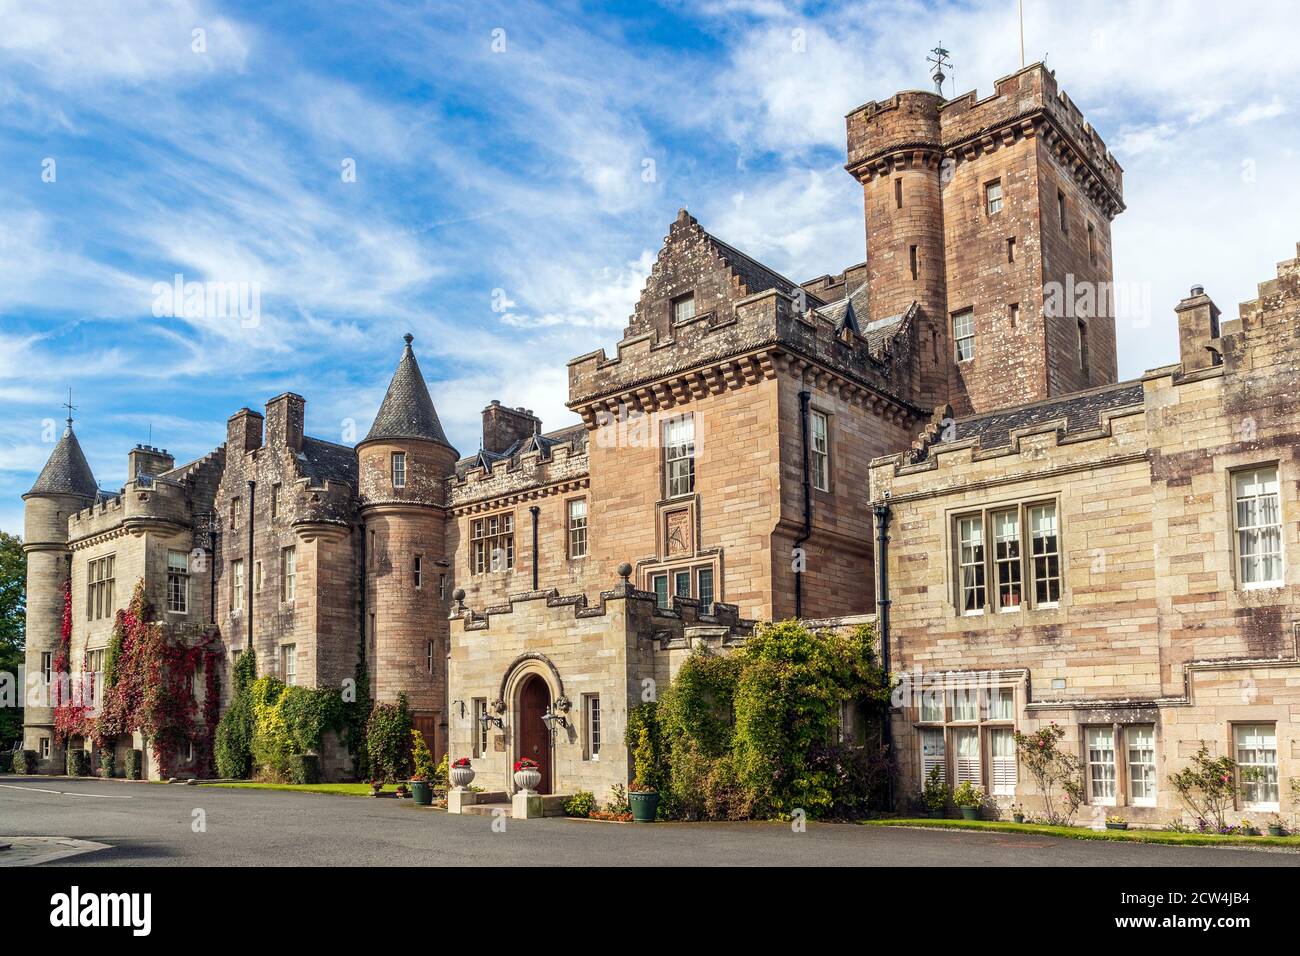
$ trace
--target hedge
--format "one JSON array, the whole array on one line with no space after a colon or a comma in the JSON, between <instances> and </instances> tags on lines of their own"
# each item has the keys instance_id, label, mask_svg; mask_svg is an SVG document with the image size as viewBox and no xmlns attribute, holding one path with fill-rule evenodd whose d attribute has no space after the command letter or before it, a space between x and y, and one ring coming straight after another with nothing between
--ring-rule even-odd
<instances>
[{"instance_id":1,"label":"hedge","mask_svg":"<svg viewBox=\"0 0 1300 956\"><path fill-rule=\"evenodd\" d=\"M126 752L124 762L124 775L126 779L133 780L140 780L142 776L142 751L138 749L131 749Z\"/></svg>"},{"instance_id":2,"label":"hedge","mask_svg":"<svg viewBox=\"0 0 1300 956\"><path fill-rule=\"evenodd\" d=\"M90 763L89 754L83 749L69 747L66 752L65 768L68 776L90 776Z\"/></svg>"},{"instance_id":3,"label":"hedge","mask_svg":"<svg viewBox=\"0 0 1300 956\"><path fill-rule=\"evenodd\" d=\"M25 775L35 773L39 758L36 751L30 750L23 750L15 753L13 757L13 772L16 774Z\"/></svg>"}]
</instances>

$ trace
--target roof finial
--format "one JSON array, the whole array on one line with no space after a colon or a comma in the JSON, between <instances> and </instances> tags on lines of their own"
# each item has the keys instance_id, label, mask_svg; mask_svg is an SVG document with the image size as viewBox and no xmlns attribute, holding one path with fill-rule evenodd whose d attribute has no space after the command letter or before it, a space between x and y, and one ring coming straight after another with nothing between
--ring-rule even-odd
<instances>
[{"instance_id":1,"label":"roof finial","mask_svg":"<svg viewBox=\"0 0 1300 956\"><path fill-rule=\"evenodd\" d=\"M927 62L934 64L931 72L935 83L936 92L942 96L943 92L942 86L946 77L943 71L945 66L952 66L951 61L948 57L949 51L942 46L942 40L939 44L929 52L934 55L927 57Z\"/></svg>"},{"instance_id":2,"label":"roof finial","mask_svg":"<svg viewBox=\"0 0 1300 956\"><path fill-rule=\"evenodd\" d=\"M68 411L68 416L66 420L68 429L71 429L73 421L72 412L77 408L72 403L72 390L69 386L69 395L68 402L63 405Z\"/></svg>"},{"instance_id":3,"label":"roof finial","mask_svg":"<svg viewBox=\"0 0 1300 956\"><path fill-rule=\"evenodd\" d=\"M403 337L407 347L410 347L414 337L411 333L407 332Z\"/></svg>"}]
</instances>

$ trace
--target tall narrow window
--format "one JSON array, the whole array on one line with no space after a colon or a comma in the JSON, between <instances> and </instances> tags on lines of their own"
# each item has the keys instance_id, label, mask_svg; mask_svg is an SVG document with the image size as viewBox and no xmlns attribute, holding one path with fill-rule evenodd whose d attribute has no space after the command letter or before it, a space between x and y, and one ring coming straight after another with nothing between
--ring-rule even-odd
<instances>
[{"instance_id":1,"label":"tall narrow window","mask_svg":"<svg viewBox=\"0 0 1300 956\"><path fill-rule=\"evenodd\" d=\"M1240 770L1243 802L1246 809L1278 811L1279 807L1279 788L1276 726L1271 724L1239 725L1234 728L1236 757Z\"/></svg>"},{"instance_id":2,"label":"tall narrow window","mask_svg":"<svg viewBox=\"0 0 1300 956\"><path fill-rule=\"evenodd\" d=\"M107 555L89 562L88 567L87 620L113 617L115 610L114 603L115 555Z\"/></svg>"},{"instance_id":3,"label":"tall narrow window","mask_svg":"<svg viewBox=\"0 0 1300 956\"><path fill-rule=\"evenodd\" d=\"M418 589L422 587L422 555L417 554L413 556L413 564L412 571L414 587Z\"/></svg>"},{"instance_id":4,"label":"tall narrow window","mask_svg":"<svg viewBox=\"0 0 1300 956\"><path fill-rule=\"evenodd\" d=\"M696 312L695 299L692 292L672 300L672 315L674 324L682 323L694 318Z\"/></svg>"},{"instance_id":5,"label":"tall narrow window","mask_svg":"<svg viewBox=\"0 0 1300 956\"><path fill-rule=\"evenodd\" d=\"M1235 508L1234 516L1237 542L1239 587L1254 588L1283 584L1282 531L1278 466L1270 466L1235 473L1233 477Z\"/></svg>"},{"instance_id":6,"label":"tall narrow window","mask_svg":"<svg viewBox=\"0 0 1300 956\"><path fill-rule=\"evenodd\" d=\"M993 690L990 694L988 720L1014 720L1014 689L1009 687L1002 687Z\"/></svg>"},{"instance_id":7,"label":"tall narrow window","mask_svg":"<svg viewBox=\"0 0 1300 956\"><path fill-rule=\"evenodd\" d=\"M271 485L270 498L270 513L273 520L278 517L279 509L280 483L275 483Z\"/></svg>"},{"instance_id":8,"label":"tall narrow window","mask_svg":"<svg viewBox=\"0 0 1300 956\"><path fill-rule=\"evenodd\" d=\"M1003 205L1002 185L999 179L985 184L985 194L987 214L991 216L1000 212Z\"/></svg>"},{"instance_id":9,"label":"tall narrow window","mask_svg":"<svg viewBox=\"0 0 1300 956\"><path fill-rule=\"evenodd\" d=\"M254 591L260 593L263 586L263 564L261 560L256 560L254 564L253 585Z\"/></svg>"},{"instance_id":10,"label":"tall narrow window","mask_svg":"<svg viewBox=\"0 0 1300 956\"><path fill-rule=\"evenodd\" d=\"M909 250L910 271L912 280L915 281L919 278L919 261L918 246L912 245Z\"/></svg>"},{"instance_id":11,"label":"tall narrow window","mask_svg":"<svg viewBox=\"0 0 1300 956\"><path fill-rule=\"evenodd\" d=\"M990 770L990 782L993 795L1014 795L1017 781L1017 758L1013 732L1012 728L995 728L989 731L989 744L991 765Z\"/></svg>"},{"instance_id":12,"label":"tall narrow window","mask_svg":"<svg viewBox=\"0 0 1300 956\"><path fill-rule=\"evenodd\" d=\"M1097 263L1096 238L1095 227L1090 221L1087 225L1087 241L1088 255L1090 263L1094 265Z\"/></svg>"},{"instance_id":13,"label":"tall narrow window","mask_svg":"<svg viewBox=\"0 0 1300 956\"><path fill-rule=\"evenodd\" d=\"M586 556L588 543L587 532L587 500L584 498L570 499L567 504L568 514L568 534L569 558L581 558Z\"/></svg>"},{"instance_id":14,"label":"tall narrow window","mask_svg":"<svg viewBox=\"0 0 1300 956\"><path fill-rule=\"evenodd\" d=\"M968 782L979 786L982 782L980 752L979 728L974 727L968 728L954 728L952 732L955 752L954 770L956 783Z\"/></svg>"},{"instance_id":15,"label":"tall narrow window","mask_svg":"<svg viewBox=\"0 0 1300 956\"><path fill-rule=\"evenodd\" d=\"M281 572L281 602L290 603L294 601L296 590L296 552L294 547L282 549Z\"/></svg>"},{"instance_id":16,"label":"tall narrow window","mask_svg":"<svg viewBox=\"0 0 1300 956\"><path fill-rule=\"evenodd\" d=\"M986 603L985 558L982 517L977 515L958 519L959 577L959 604L963 614L972 615L982 614Z\"/></svg>"},{"instance_id":17,"label":"tall narrow window","mask_svg":"<svg viewBox=\"0 0 1300 956\"><path fill-rule=\"evenodd\" d=\"M1156 801L1156 792L1157 788L1154 725L1136 725L1124 728L1127 757L1129 800L1135 806L1154 806Z\"/></svg>"},{"instance_id":18,"label":"tall narrow window","mask_svg":"<svg viewBox=\"0 0 1300 956\"><path fill-rule=\"evenodd\" d=\"M939 769L939 779L946 782L945 732L943 728L922 728L920 734L921 741L922 771L922 782L926 780L934 767Z\"/></svg>"},{"instance_id":19,"label":"tall narrow window","mask_svg":"<svg viewBox=\"0 0 1300 956\"><path fill-rule=\"evenodd\" d=\"M1031 507L1028 512L1032 538L1032 562L1035 602L1037 606L1055 606L1060 601L1060 562L1056 507L1054 503Z\"/></svg>"},{"instance_id":20,"label":"tall narrow window","mask_svg":"<svg viewBox=\"0 0 1300 956\"><path fill-rule=\"evenodd\" d=\"M488 721L488 703L486 698L474 698L472 712L474 716L475 725L473 738L474 742L474 757L482 757L486 755L488 747L489 726Z\"/></svg>"},{"instance_id":21,"label":"tall narrow window","mask_svg":"<svg viewBox=\"0 0 1300 956\"><path fill-rule=\"evenodd\" d=\"M1114 805L1116 796L1116 771L1113 727L1100 727L1086 729L1087 766L1090 802L1096 805Z\"/></svg>"},{"instance_id":22,"label":"tall narrow window","mask_svg":"<svg viewBox=\"0 0 1300 956\"><path fill-rule=\"evenodd\" d=\"M441 572L438 576L438 596L440 601L445 600L446 598L446 574Z\"/></svg>"},{"instance_id":23,"label":"tall narrow window","mask_svg":"<svg viewBox=\"0 0 1300 956\"><path fill-rule=\"evenodd\" d=\"M666 476L666 497L671 498L691 494L695 487L695 464L694 417L688 414L665 422L663 426L663 436Z\"/></svg>"},{"instance_id":24,"label":"tall narrow window","mask_svg":"<svg viewBox=\"0 0 1300 956\"><path fill-rule=\"evenodd\" d=\"M474 574L506 571L514 569L514 545L513 512L473 520L471 527L471 569Z\"/></svg>"},{"instance_id":25,"label":"tall narrow window","mask_svg":"<svg viewBox=\"0 0 1300 956\"><path fill-rule=\"evenodd\" d=\"M681 570L673 573L674 585L674 596L679 597L691 597L691 574L689 570Z\"/></svg>"},{"instance_id":26,"label":"tall narrow window","mask_svg":"<svg viewBox=\"0 0 1300 956\"><path fill-rule=\"evenodd\" d=\"M426 641L426 669L429 674L434 674L435 670L435 643L432 641Z\"/></svg>"},{"instance_id":27,"label":"tall narrow window","mask_svg":"<svg viewBox=\"0 0 1300 956\"><path fill-rule=\"evenodd\" d=\"M1019 610L1022 602L1022 557L1020 543L1019 514L1017 509L1006 510L992 514L998 610L1002 612Z\"/></svg>"},{"instance_id":28,"label":"tall narrow window","mask_svg":"<svg viewBox=\"0 0 1300 956\"><path fill-rule=\"evenodd\" d=\"M973 359L975 350L975 339L973 317L973 309L966 309L953 315L952 319L956 361L960 362Z\"/></svg>"},{"instance_id":29,"label":"tall narrow window","mask_svg":"<svg viewBox=\"0 0 1300 956\"><path fill-rule=\"evenodd\" d=\"M281 672L284 683L291 686L296 684L296 644L286 644L281 647Z\"/></svg>"},{"instance_id":30,"label":"tall narrow window","mask_svg":"<svg viewBox=\"0 0 1300 956\"><path fill-rule=\"evenodd\" d=\"M652 579L652 589L656 598L656 603L658 607L663 608L669 607L668 574L655 574Z\"/></svg>"},{"instance_id":31,"label":"tall narrow window","mask_svg":"<svg viewBox=\"0 0 1300 956\"><path fill-rule=\"evenodd\" d=\"M231 611L241 610L244 606L244 564L242 559L236 559L231 562L231 602L230 607Z\"/></svg>"},{"instance_id":32,"label":"tall narrow window","mask_svg":"<svg viewBox=\"0 0 1300 956\"><path fill-rule=\"evenodd\" d=\"M1018 303L1013 303L1008 306L1008 316L1010 327L1014 329L1018 327L1018 323L1020 314L1020 307Z\"/></svg>"},{"instance_id":33,"label":"tall narrow window","mask_svg":"<svg viewBox=\"0 0 1300 956\"><path fill-rule=\"evenodd\" d=\"M903 185L901 177L896 177L894 180L894 189L896 208L901 209L903 206Z\"/></svg>"},{"instance_id":34,"label":"tall narrow window","mask_svg":"<svg viewBox=\"0 0 1300 956\"><path fill-rule=\"evenodd\" d=\"M52 679L52 670L53 656L52 652L42 652L40 656L40 662L42 678L45 684L49 684Z\"/></svg>"},{"instance_id":35,"label":"tall narrow window","mask_svg":"<svg viewBox=\"0 0 1300 956\"><path fill-rule=\"evenodd\" d=\"M828 415L814 410L811 414L811 466L813 487L821 491L829 491L830 458L829 439L829 426Z\"/></svg>"},{"instance_id":36,"label":"tall narrow window","mask_svg":"<svg viewBox=\"0 0 1300 956\"><path fill-rule=\"evenodd\" d=\"M1078 337L1079 367L1081 373L1087 378L1089 374L1090 362L1088 332L1088 327L1085 320L1079 319L1077 323Z\"/></svg>"},{"instance_id":37,"label":"tall narrow window","mask_svg":"<svg viewBox=\"0 0 1300 956\"><path fill-rule=\"evenodd\" d=\"M167 554L167 611L175 613L188 613L189 578L188 555L185 551L169 550Z\"/></svg>"},{"instance_id":38,"label":"tall narrow window","mask_svg":"<svg viewBox=\"0 0 1300 956\"><path fill-rule=\"evenodd\" d=\"M708 612L714 600L714 573L712 567L702 567L697 570L697 596L701 604L701 611Z\"/></svg>"},{"instance_id":39,"label":"tall narrow window","mask_svg":"<svg viewBox=\"0 0 1300 956\"><path fill-rule=\"evenodd\" d=\"M392 484L394 488L404 488L406 484L406 453L396 452L391 456L392 476Z\"/></svg>"},{"instance_id":40,"label":"tall narrow window","mask_svg":"<svg viewBox=\"0 0 1300 956\"><path fill-rule=\"evenodd\" d=\"M240 511L240 497L233 497L230 502L229 519L229 527L234 530L238 525L238 518Z\"/></svg>"},{"instance_id":41,"label":"tall narrow window","mask_svg":"<svg viewBox=\"0 0 1300 956\"><path fill-rule=\"evenodd\" d=\"M1068 233L1067 216L1067 204L1065 195L1063 191L1058 190L1057 203L1058 201L1058 219L1060 228L1063 233Z\"/></svg>"},{"instance_id":42,"label":"tall narrow window","mask_svg":"<svg viewBox=\"0 0 1300 956\"><path fill-rule=\"evenodd\" d=\"M586 695L586 735L587 753L589 759L598 759L601 748L601 712L599 695Z\"/></svg>"},{"instance_id":43,"label":"tall narrow window","mask_svg":"<svg viewBox=\"0 0 1300 956\"><path fill-rule=\"evenodd\" d=\"M1016 239L1010 236L1007 240L1007 263L1014 263L1016 255Z\"/></svg>"}]
</instances>

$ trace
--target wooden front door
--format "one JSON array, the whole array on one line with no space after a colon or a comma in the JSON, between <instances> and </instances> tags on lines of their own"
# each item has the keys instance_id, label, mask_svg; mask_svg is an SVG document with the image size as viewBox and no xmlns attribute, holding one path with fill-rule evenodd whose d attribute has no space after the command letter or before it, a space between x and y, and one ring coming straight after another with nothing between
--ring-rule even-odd
<instances>
[{"instance_id":1,"label":"wooden front door","mask_svg":"<svg viewBox=\"0 0 1300 956\"><path fill-rule=\"evenodd\" d=\"M435 764L442 759L444 751L439 731L439 712L418 712L412 715L412 722L413 728L421 733L433 756Z\"/></svg>"},{"instance_id":2,"label":"wooden front door","mask_svg":"<svg viewBox=\"0 0 1300 956\"><path fill-rule=\"evenodd\" d=\"M518 745L517 758L530 757L539 764L541 774L540 793L550 793L552 788L550 733L541 716L549 711L550 701L549 689L544 680L534 675L527 678L520 691L518 714Z\"/></svg>"}]
</instances>

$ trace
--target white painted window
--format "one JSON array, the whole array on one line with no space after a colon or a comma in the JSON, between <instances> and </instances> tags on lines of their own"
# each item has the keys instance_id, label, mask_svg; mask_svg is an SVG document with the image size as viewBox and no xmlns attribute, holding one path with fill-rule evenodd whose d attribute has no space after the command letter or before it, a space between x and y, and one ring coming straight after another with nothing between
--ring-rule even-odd
<instances>
[{"instance_id":1,"label":"white painted window","mask_svg":"<svg viewBox=\"0 0 1300 956\"><path fill-rule=\"evenodd\" d=\"M282 549L281 574L281 602L290 603L294 601L296 592L296 550L292 547Z\"/></svg>"},{"instance_id":2,"label":"white painted window","mask_svg":"<svg viewBox=\"0 0 1300 956\"><path fill-rule=\"evenodd\" d=\"M486 698L474 698L473 703L473 712L475 724L474 743L474 757L481 757L487 754L489 725L487 719L488 714Z\"/></svg>"},{"instance_id":3,"label":"white painted window","mask_svg":"<svg viewBox=\"0 0 1300 956\"><path fill-rule=\"evenodd\" d=\"M811 414L811 478L814 488L821 491L829 491L830 459L829 436L829 420L827 414L814 410Z\"/></svg>"},{"instance_id":4,"label":"white painted window","mask_svg":"<svg viewBox=\"0 0 1300 956\"><path fill-rule=\"evenodd\" d=\"M586 695L586 715L587 751L590 759L598 759L601 747L601 712L599 695Z\"/></svg>"},{"instance_id":5,"label":"white painted window","mask_svg":"<svg viewBox=\"0 0 1300 956\"><path fill-rule=\"evenodd\" d=\"M1009 687L993 688L990 694L988 720L1014 720L1014 689Z\"/></svg>"},{"instance_id":6,"label":"white painted window","mask_svg":"<svg viewBox=\"0 0 1300 956\"><path fill-rule=\"evenodd\" d=\"M694 318L696 311L694 293L689 293L673 300L672 305L673 324L684 322Z\"/></svg>"},{"instance_id":7,"label":"white painted window","mask_svg":"<svg viewBox=\"0 0 1300 956\"><path fill-rule=\"evenodd\" d=\"M88 586L87 619L112 618L115 612L114 588L115 580L115 555L107 555L88 562Z\"/></svg>"},{"instance_id":8,"label":"white painted window","mask_svg":"<svg viewBox=\"0 0 1300 956\"><path fill-rule=\"evenodd\" d=\"M290 685L296 685L296 644L287 644L281 646L281 672L284 683Z\"/></svg>"},{"instance_id":9,"label":"white painted window","mask_svg":"<svg viewBox=\"0 0 1300 956\"><path fill-rule=\"evenodd\" d=\"M40 662L42 678L47 685L51 683L52 679L52 665L53 657L52 652L42 652L40 656Z\"/></svg>"},{"instance_id":10,"label":"white painted window","mask_svg":"<svg viewBox=\"0 0 1300 956\"><path fill-rule=\"evenodd\" d=\"M1124 728L1127 757L1129 800L1131 804L1138 806L1154 806L1156 802L1157 781L1156 772L1155 731L1154 725L1135 725Z\"/></svg>"},{"instance_id":11,"label":"white painted window","mask_svg":"<svg viewBox=\"0 0 1300 956\"><path fill-rule=\"evenodd\" d=\"M231 611L243 610L244 606L244 564L242 559L236 559L231 562Z\"/></svg>"},{"instance_id":12,"label":"white painted window","mask_svg":"<svg viewBox=\"0 0 1300 956\"><path fill-rule=\"evenodd\" d=\"M665 421L663 425L663 439L666 481L666 496L670 498L691 494L695 486L695 441L694 418L691 414Z\"/></svg>"},{"instance_id":13,"label":"white painted window","mask_svg":"<svg viewBox=\"0 0 1300 956\"><path fill-rule=\"evenodd\" d=\"M996 214L1001 211L1003 204L1003 198L1002 185L999 179L985 184L985 195L987 212L990 216Z\"/></svg>"},{"instance_id":14,"label":"white painted window","mask_svg":"<svg viewBox=\"0 0 1300 956\"><path fill-rule=\"evenodd\" d=\"M399 452L394 452L391 457L392 481L393 488L404 488L406 484L406 457L405 453Z\"/></svg>"},{"instance_id":15,"label":"white painted window","mask_svg":"<svg viewBox=\"0 0 1300 956\"><path fill-rule=\"evenodd\" d=\"M473 520L471 527L471 568L473 573L497 572L513 570L515 557L514 542L513 512Z\"/></svg>"},{"instance_id":16,"label":"white painted window","mask_svg":"<svg viewBox=\"0 0 1300 956\"><path fill-rule=\"evenodd\" d=\"M1019 610L1022 602L1022 560L1018 508L994 513L991 517L994 537L994 555L996 578L998 611L1003 612Z\"/></svg>"},{"instance_id":17,"label":"white painted window","mask_svg":"<svg viewBox=\"0 0 1300 956\"><path fill-rule=\"evenodd\" d=\"M951 720L955 722L974 721L979 720L979 691L975 688L960 688L951 692L950 706L951 710Z\"/></svg>"},{"instance_id":18,"label":"white painted window","mask_svg":"<svg viewBox=\"0 0 1300 956\"><path fill-rule=\"evenodd\" d=\"M39 740L39 751L41 759L48 759L51 754L51 739L48 737L41 737Z\"/></svg>"},{"instance_id":19,"label":"white painted window","mask_svg":"<svg viewBox=\"0 0 1300 956\"><path fill-rule=\"evenodd\" d=\"M1116 801L1116 773L1114 732L1112 727L1095 727L1086 729L1087 766L1090 802L1096 805L1114 805Z\"/></svg>"},{"instance_id":20,"label":"white painted window","mask_svg":"<svg viewBox=\"0 0 1300 956\"><path fill-rule=\"evenodd\" d=\"M429 640L426 644L426 669L429 674L435 673L435 643Z\"/></svg>"},{"instance_id":21,"label":"white painted window","mask_svg":"<svg viewBox=\"0 0 1300 956\"><path fill-rule=\"evenodd\" d=\"M958 362L966 361L974 358L975 344L975 337L973 317L973 309L967 309L953 315L952 319L953 327L953 336L956 350L955 357Z\"/></svg>"},{"instance_id":22,"label":"white painted window","mask_svg":"<svg viewBox=\"0 0 1300 956\"><path fill-rule=\"evenodd\" d=\"M587 498L570 499L567 503L569 558L580 558L586 556L588 543L587 534Z\"/></svg>"},{"instance_id":23,"label":"white painted window","mask_svg":"<svg viewBox=\"0 0 1300 956\"><path fill-rule=\"evenodd\" d=\"M1236 473L1233 477L1239 577L1240 586L1249 589L1283 584L1282 531L1278 470L1275 465Z\"/></svg>"},{"instance_id":24,"label":"white painted window","mask_svg":"<svg viewBox=\"0 0 1300 956\"><path fill-rule=\"evenodd\" d=\"M994 728L989 731L990 762L991 760L990 776L991 790L994 795L1014 795L1017 781L1017 758L1013 731L1009 728Z\"/></svg>"},{"instance_id":25,"label":"white painted window","mask_svg":"<svg viewBox=\"0 0 1300 956\"><path fill-rule=\"evenodd\" d=\"M945 718L944 696L942 692L936 688L924 688L921 695L920 718L922 722L942 722Z\"/></svg>"},{"instance_id":26,"label":"white painted window","mask_svg":"<svg viewBox=\"0 0 1300 956\"><path fill-rule=\"evenodd\" d=\"M937 766L940 771L939 776L941 781L946 781L947 777L946 768L945 733L944 728L922 728L920 733L922 782L926 780L932 769Z\"/></svg>"},{"instance_id":27,"label":"white painted window","mask_svg":"<svg viewBox=\"0 0 1300 956\"><path fill-rule=\"evenodd\" d=\"M952 729L955 757L954 765L955 781L959 784L965 781L977 786L982 784L979 731L976 727Z\"/></svg>"},{"instance_id":28,"label":"white painted window","mask_svg":"<svg viewBox=\"0 0 1300 956\"><path fill-rule=\"evenodd\" d=\"M1027 513L1032 539L1032 566L1035 606L1040 607L1059 605L1061 585L1059 541L1056 504L1050 503L1031 507Z\"/></svg>"},{"instance_id":29,"label":"white painted window","mask_svg":"<svg viewBox=\"0 0 1300 956\"><path fill-rule=\"evenodd\" d=\"M1244 809L1279 811L1279 787L1276 726L1271 724L1251 725L1237 725L1234 729L1237 762L1242 772L1240 780Z\"/></svg>"},{"instance_id":30,"label":"white painted window","mask_svg":"<svg viewBox=\"0 0 1300 956\"><path fill-rule=\"evenodd\" d=\"M959 577L959 595L961 612L966 615L977 615L983 613L986 601L985 558L982 515L975 515L958 519Z\"/></svg>"},{"instance_id":31,"label":"white painted window","mask_svg":"<svg viewBox=\"0 0 1300 956\"><path fill-rule=\"evenodd\" d=\"M188 557L187 552L170 550L167 554L167 611L177 613L188 613L189 580Z\"/></svg>"}]
</instances>

